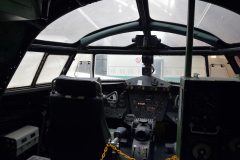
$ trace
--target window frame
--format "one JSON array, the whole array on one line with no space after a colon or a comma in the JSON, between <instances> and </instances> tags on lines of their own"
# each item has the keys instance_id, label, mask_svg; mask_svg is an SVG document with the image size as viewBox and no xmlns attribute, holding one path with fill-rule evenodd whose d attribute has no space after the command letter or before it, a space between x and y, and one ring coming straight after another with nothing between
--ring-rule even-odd
<instances>
[{"instance_id":1,"label":"window frame","mask_svg":"<svg viewBox=\"0 0 240 160\"><path fill-rule=\"evenodd\" d=\"M38 82L38 81L40 78L42 73L44 73L43 70L44 72L44 68L47 64L45 63L47 62L49 57L52 56L68 56L61 70L60 69L60 74L58 76L62 74L62 70L63 71L66 64L69 59L69 55L65 55L61 54L62 55L56 54L51 54L47 53L46 60L45 58L44 63L40 70L41 71L37 74L36 75L37 77L35 82L33 82L33 85L37 86L36 85L48 84L52 82L52 80L49 82Z\"/></svg>"},{"instance_id":2,"label":"window frame","mask_svg":"<svg viewBox=\"0 0 240 160\"><path fill-rule=\"evenodd\" d=\"M25 86L21 86L6 88L6 90L14 90L18 88L27 88L31 87L37 72L39 70L39 66L40 66L42 62L43 64L45 54L46 54L45 52L35 51L26 51L26 52L23 57L20 63L16 69L13 75L12 76L12 77L8 84L9 85L12 80L12 79L16 73L16 72L21 64L22 62L23 64L23 60L27 53L30 54L36 54L31 52L36 52L43 53L43 56L42 56L38 66L37 67L36 71L33 73L33 77L31 82L30 84L26 86L24 85Z\"/></svg>"},{"instance_id":3,"label":"window frame","mask_svg":"<svg viewBox=\"0 0 240 160\"><path fill-rule=\"evenodd\" d=\"M22 86L9 88L6 88L5 93L6 93L14 91L18 91L31 89L36 88L41 88L43 87L50 86L51 82L43 83L38 84L36 83L41 73L44 66L49 55L64 55L68 56L67 60L62 69L60 75L65 75L69 69L71 65L72 61L73 61L76 54L77 53L66 53L64 54L52 52L42 52L43 54L42 58L38 66L36 71L35 71L33 79L30 85L26 86ZM40 52L42 51L38 51L28 50L25 54L29 51L30 52ZM25 56L24 54L23 58ZM35 53L30 53L33 54ZM10 81L9 82L10 84Z\"/></svg>"},{"instance_id":4,"label":"window frame","mask_svg":"<svg viewBox=\"0 0 240 160\"><path fill-rule=\"evenodd\" d=\"M93 78L95 77L95 65L96 67L95 60L97 54L103 54L101 53L90 52L72 53L74 52L64 53L47 52L43 52L44 54L39 65L37 70L35 73L34 78L30 86L23 86L11 88L7 88L5 91L5 92L12 91L22 90L29 89L46 87L51 85L51 82L47 83L40 84L36 84L38 78L49 55L67 55L69 56L62 70L60 75L66 75L69 70L72 63L73 63L74 59L77 54L91 54L92 56L92 64L91 62L92 69L92 73L90 77ZM210 56L211 55L206 55L202 54L204 55L197 55L199 56L203 56L204 60L205 58L206 77L208 77L210 76L209 71L209 65L208 56ZM121 80L102 80L105 81L123 81ZM36 52L40 52L41 51L37 51L29 50L30 51ZM130 55L132 54L127 54ZM172 55L167 55L170 56ZM231 64L230 66L232 67ZM134 55L133 53L132 55Z\"/></svg>"}]
</instances>

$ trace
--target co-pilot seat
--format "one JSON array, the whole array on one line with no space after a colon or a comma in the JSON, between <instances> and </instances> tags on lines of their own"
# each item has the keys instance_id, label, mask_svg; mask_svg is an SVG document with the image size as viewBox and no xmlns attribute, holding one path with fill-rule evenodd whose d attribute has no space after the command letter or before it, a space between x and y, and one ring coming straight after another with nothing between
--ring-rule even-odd
<instances>
[{"instance_id":1,"label":"co-pilot seat","mask_svg":"<svg viewBox=\"0 0 240 160\"><path fill-rule=\"evenodd\" d=\"M99 160L103 151L105 145L110 137L110 135L105 119L103 109L103 102L102 89L100 84L99 79L83 79L75 78L64 76L60 76L53 81L53 89L50 96L50 118L51 122L50 127L50 156L51 160L78 160L82 159L95 160Z\"/></svg>"}]
</instances>

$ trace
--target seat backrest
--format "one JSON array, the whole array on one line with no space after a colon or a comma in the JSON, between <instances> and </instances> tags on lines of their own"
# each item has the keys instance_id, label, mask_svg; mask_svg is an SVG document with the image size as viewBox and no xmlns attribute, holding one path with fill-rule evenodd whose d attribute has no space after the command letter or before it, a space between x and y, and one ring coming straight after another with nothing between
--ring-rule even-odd
<instances>
[{"instance_id":1,"label":"seat backrest","mask_svg":"<svg viewBox=\"0 0 240 160\"><path fill-rule=\"evenodd\" d=\"M51 160L58 160L87 159L96 160L100 159L100 155L102 151L110 136L108 128L105 119L103 109L103 99L102 95L101 86L98 79L82 79L72 78L64 76L60 76L54 80L53 85L53 90L50 95L50 118L51 122L50 127L50 156Z\"/></svg>"}]
</instances>

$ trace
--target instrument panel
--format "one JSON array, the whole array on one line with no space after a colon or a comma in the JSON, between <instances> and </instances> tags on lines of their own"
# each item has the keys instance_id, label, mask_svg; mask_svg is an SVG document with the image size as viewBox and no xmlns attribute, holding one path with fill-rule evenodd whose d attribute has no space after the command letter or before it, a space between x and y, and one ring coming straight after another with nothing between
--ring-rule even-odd
<instances>
[{"instance_id":1,"label":"instrument panel","mask_svg":"<svg viewBox=\"0 0 240 160\"><path fill-rule=\"evenodd\" d=\"M166 110L171 86L169 82L164 81L152 76L140 76L142 77L138 77L131 79L127 80L127 88L129 96L130 106L132 113L133 114L138 118L144 118L153 119L157 121L162 121L164 117Z\"/></svg>"},{"instance_id":2,"label":"instrument panel","mask_svg":"<svg viewBox=\"0 0 240 160\"><path fill-rule=\"evenodd\" d=\"M145 118L152 119L158 121L162 121L164 117L167 110L168 106L173 106L174 97L175 93L172 95L173 88L175 88L174 92L178 93L179 90L174 87L169 83L154 77L145 76L141 76L125 81L124 86L121 82L121 86L116 84L108 84L109 88L104 85L103 90L108 91L105 95L109 95L110 91L114 92L118 94L118 100L113 105L112 102L111 97L108 97L109 104L105 105L105 114L107 118L117 118L115 119L123 118L127 114L134 114L138 118ZM116 90L111 90L116 87Z\"/></svg>"},{"instance_id":3,"label":"instrument panel","mask_svg":"<svg viewBox=\"0 0 240 160\"><path fill-rule=\"evenodd\" d=\"M150 92L148 93L143 92L139 93L139 92L137 93L131 93L129 94L130 104L131 110L134 115L138 118L142 118L153 119L157 121L162 121L164 117L168 100L167 102L168 98L167 95L159 93Z\"/></svg>"}]
</instances>

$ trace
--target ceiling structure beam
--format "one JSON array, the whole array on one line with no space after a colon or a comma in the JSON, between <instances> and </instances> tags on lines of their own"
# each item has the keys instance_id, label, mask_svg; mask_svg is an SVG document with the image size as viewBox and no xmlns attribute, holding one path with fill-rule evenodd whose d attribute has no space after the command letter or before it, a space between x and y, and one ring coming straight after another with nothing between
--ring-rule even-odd
<instances>
[{"instance_id":1,"label":"ceiling structure beam","mask_svg":"<svg viewBox=\"0 0 240 160\"><path fill-rule=\"evenodd\" d=\"M140 22L135 21L134 22L126 23L120 25L116 25L114 26L105 28L93 33L91 33L85 36L78 42L77 42L80 46L78 47L85 47L89 44L103 38L107 38L106 37L122 33L130 32L135 31L140 31L141 29L139 23Z\"/></svg>"},{"instance_id":2,"label":"ceiling structure beam","mask_svg":"<svg viewBox=\"0 0 240 160\"><path fill-rule=\"evenodd\" d=\"M130 22L116 25L109 27L104 28L93 32L87 35L82 38L77 42L75 44L80 46L85 47L91 43L104 38L118 34L135 31L141 31L142 29L140 25L140 22L136 21L132 21L134 22ZM181 35L186 36L187 29L186 25L183 25L166 22L158 21L151 21L148 26L150 30L156 31L160 31L172 33ZM194 38L198 40L202 41L213 46L217 48L228 48L229 44L226 43L216 36L210 33L200 29L196 28L194 28ZM52 43L53 42L41 41L42 44ZM59 43L59 45L64 45L63 43ZM240 46L240 44L235 46Z\"/></svg>"},{"instance_id":3,"label":"ceiling structure beam","mask_svg":"<svg viewBox=\"0 0 240 160\"><path fill-rule=\"evenodd\" d=\"M153 50L141 49L137 49L126 47L89 47L81 49L82 48L72 47L64 47L48 45L37 44L33 44L35 45L30 46L29 51L33 51L38 52L42 51L43 52L47 52L51 54L62 55L70 55L78 53L95 54L123 54L130 55L139 54L140 51L145 54L166 55L185 55L185 47L172 48L168 49L157 49ZM223 49L216 49L204 47L193 47L193 52L192 50L193 55L240 55L240 47L231 48Z\"/></svg>"},{"instance_id":4,"label":"ceiling structure beam","mask_svg":"<svg viewBox=\"0 0 240 160\"><path fill-rule=\"evenodd\" d=\"M187 30L186 49L185 66L185 77L191 77L192 65L192 57L193 41L194 25L195 6L195 0L188 0L188 13Z\"/></svg>"},{"instance_id":5,"label":"ceiling structure beam","mask_svg":"<svg viewBox=\"0 0 240 160\"><path fill-rule=\"evenodd\" d=\"M149 28L149 24L151 20L149 12L148 0L136 0L138 10L140 18L140 24L142 28L143 32L146 37L149 37L151 34L151 32Z\"/></svg>"}]
</instances>

